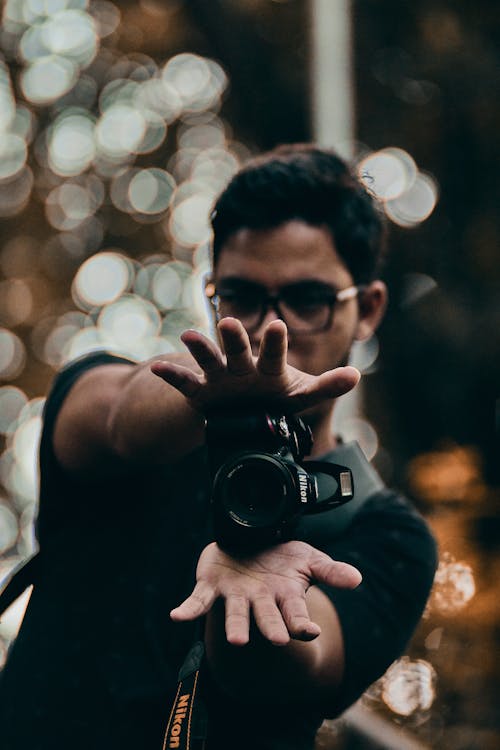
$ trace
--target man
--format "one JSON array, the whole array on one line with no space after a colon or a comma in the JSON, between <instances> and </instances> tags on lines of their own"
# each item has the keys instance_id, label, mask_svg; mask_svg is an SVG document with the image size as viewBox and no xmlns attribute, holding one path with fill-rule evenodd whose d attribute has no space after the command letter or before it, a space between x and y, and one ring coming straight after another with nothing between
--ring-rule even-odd
<instances>
[{"instance_id":1,"label":"man","mask_svg":"<svg viewBox=\"0 0 500 750\"><path fill-rule=\"evenodd\" d=\"M370 337L384 313L387 289L377 277L384 241L383 223L373 199L339 158L312 146L286 146L251 162L235 176L218 201L212 219L214 234L214 269L207 289L215 310L220 347L195 330L181 336L190 353L166 356L138 366L100 352L70 365L57 380L47 402L41 449L41 483L38 534L41 551L34 590L23 625L0 682L0 722L3 748L160 748L175 690L178 671L202 626L207 660L201 669L202 701L208 711L208 748L313 748L315 731L325 716L336 716L400 655L422 613L436 565L435 545L424 523L406 501L387 489L355 448L341 445L330 429L335 399L357 385L359 373L347 363L352 342ZM313 456L351 465L357 494L350 511L328 511L319 522L303 517L293 540L244 556L225 553L210 537L209 477L205 445L206 414L229 405L234 412L250 403L255 407L300 413L314 432Z\"/></svg>"}]
</instances>

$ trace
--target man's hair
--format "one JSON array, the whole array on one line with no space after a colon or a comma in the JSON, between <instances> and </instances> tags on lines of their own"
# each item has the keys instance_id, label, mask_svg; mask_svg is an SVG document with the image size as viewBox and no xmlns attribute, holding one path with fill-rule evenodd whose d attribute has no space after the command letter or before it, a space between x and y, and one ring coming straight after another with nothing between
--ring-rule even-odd
<instances>
[{"instance_id":1,"label":"man's hair","mask_svg":"<svg viewBox=\"0 0 500 750\"><path fill-rule=\"evenodd\" d=\"M221 249L231 235L242 229L270 229L292 220L301 220L312 226L324 226L330 231L336 250L357 283L369 283L378 273L385 250L385 222L377 201L346 163L335 153L307 144L283 145L251 160L234 176L216 202L212 215L213 241L213 260L215 266Z\"/></svg>"}]
</instances>

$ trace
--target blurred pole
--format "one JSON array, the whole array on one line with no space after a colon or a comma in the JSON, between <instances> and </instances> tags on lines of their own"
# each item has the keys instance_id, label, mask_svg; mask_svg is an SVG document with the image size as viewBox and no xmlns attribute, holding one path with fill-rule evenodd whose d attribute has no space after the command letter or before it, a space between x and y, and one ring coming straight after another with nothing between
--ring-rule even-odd
<instances>
[{"instance_id":1,"label":"blurred pole","mask_svg":"<svg viewBox=\"0 0 500 750\"><path fill-rule=\"evenodd\" d=\"M311 88L312 126L314 140L322 146L333 147L345 158L351 158L351 142L354 137L354 112L352 74L351 9L351 0L311 0L311 47L312 51L311 70Z\"/></svg>"},{"instance_id":2,"label":"blurred pole","mask_svg":"<svg viewBox=\"0 0 500 750\"><path fill-rule=\"evenodd\" d=\"M349 161L352 157L352 146L354 138L354 104L352 62L352 0L310 0L311 28L311 111L313 138L315 142L324 147L333 148L343 157ZM342 434L342 425L352 418L363 414L363 399L362 386L360 383L355 389L341 399L336 408L332 431Z\"/></svg>"},{"instance_id":3,"label":"blurred pole","mask_svg":"<svg viewBox=\"0 0 500 750\"><path fill-rule=\"evenodd\" d=\"M405 728L401 727L362 705L359 701L345 713L342 718L350 731L355 737L364 738L370 742L371 747L382 750L430 750L428 745L413 737Z\"/></svg>"}]
</instances>

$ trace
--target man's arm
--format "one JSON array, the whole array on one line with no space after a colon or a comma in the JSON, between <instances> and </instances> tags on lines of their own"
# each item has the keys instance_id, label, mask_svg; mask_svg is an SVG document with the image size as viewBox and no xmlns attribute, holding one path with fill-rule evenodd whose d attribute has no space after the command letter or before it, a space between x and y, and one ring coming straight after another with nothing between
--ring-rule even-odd
<instances>
[{"instance_id":1,"label":"man's arm","mask_svg":"<svg viewBox=\"0 0 500 750\"><path fill-rule=\"evenodd\" d=\"M55 424L53 440L56 457L65 469L88 474L127 471L130 466L172 462L185 455L203 442L205 420L176 389L156 377L151 371L151 361L140 365L110 364L95 367L81 376L73 386L63 403ZM190 354L169 356L169 360L183 366L198 369Z\"/></svg>"},{"instance_id":2,"label":"man's arm","mask_svg":"<svg viewBox=\"0 0 500 750\"><path fill-rule=\"evenodd\" d=\"M181 337L191 353L170 355L137 366L109 365L94 368L80 377L64 401L56 421L53 440L56 457L65 469L82 472L125 471L136 465L150 465L175 462L203 443L205 422L204 412L218 404L251 399L273 399L295 412L344 393L356 385L359 375L354 368L341 368L316 376L309 375L286 365L286 329L280 320L270 324L263 338L261 353L257 359L252 357L248 336L239 322L233 319L224 319L219 325L226 357L217 346L195 331L188 331Z\"/></svg>"}]
</instances>

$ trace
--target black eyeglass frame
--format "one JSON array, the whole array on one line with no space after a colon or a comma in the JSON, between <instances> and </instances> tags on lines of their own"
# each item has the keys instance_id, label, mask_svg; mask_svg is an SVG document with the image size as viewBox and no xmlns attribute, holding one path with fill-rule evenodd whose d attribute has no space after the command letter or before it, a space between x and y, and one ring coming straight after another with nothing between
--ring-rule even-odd
<instances>
[{"instance_id":1,"label":"black eyeglass frame","mask_svg":"<svg viewBox=\"0 0 500 750\"><path fill-rule=\"evenodd\" d=\"M274 295L268 294L264 296L260 302L260 313L256 323L250 327L245 326L248 333L252 333L259 329L267 313L270 308L285 322L290 333L305 335L319 333L326 331L331 327L335 305L339 302L343 302L356 297L362 293L366 289L366 285L351 285L342 289L338 290L331 288L331 295L325 294L323 301L329 305L329 311L327 320L324 324L310 329L296 328L289 325L279 305L282 296L281 291ZM223 316L220 315L219 306L223 296L218 294L216 287L213 281L209 279L206 283L205 288L205 294L214 312L216 322L218 323ZM237 293L232 296L236 297Z\"/></svg>"}]
</instances>

